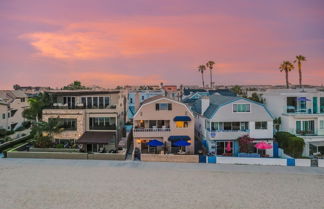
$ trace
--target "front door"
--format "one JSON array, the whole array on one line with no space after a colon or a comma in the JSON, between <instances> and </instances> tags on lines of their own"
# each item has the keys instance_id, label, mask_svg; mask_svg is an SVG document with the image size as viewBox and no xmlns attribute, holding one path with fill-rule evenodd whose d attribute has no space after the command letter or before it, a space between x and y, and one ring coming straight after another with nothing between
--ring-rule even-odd
<instances>
[{"instance_id":1,"label":"front door","mask_svg":"<svg viewBox=\"0 0 324 209\"><path fill-rule=\"evenodd\" d=\"M87 150L88 154L90 152L92 152L92 144L87 144Z\"/></svg>"}]
</instances>

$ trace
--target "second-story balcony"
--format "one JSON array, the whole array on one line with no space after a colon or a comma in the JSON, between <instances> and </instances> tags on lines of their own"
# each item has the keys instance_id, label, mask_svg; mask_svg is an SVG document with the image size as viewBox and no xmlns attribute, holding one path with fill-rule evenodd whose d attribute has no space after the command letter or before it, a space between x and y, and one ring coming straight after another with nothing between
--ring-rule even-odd
<instances>
[{"instance_id":1,"label":"second-story balcony","mask_svg":"<svg viewBox=\"0 0 324 209\"><path fill-rule=\"evenodd\" d=\"M92 106L81 104L83 103L78 103L74 105L73 105L66 103L65 104L61 103L52 103L54 104L47 108L48 109L116 109L116 105L97 105L99 106L92 105Z\"/></svg>"},{"instance_id":2,"label":"second-story balcony","mask_svg":"<svg viewBox=\"0 0 324 209\"><path fill-rule=\"evenodd\" d=\"M249 135L250 134L250 130L206 130L206 138L210 140L221 140L236 139L240 137L245 135Z\"/></svg>"},{"instance_id":3,"label":"second-story balcony","mask_svg":"<svg viewBox=\"0 0 324 209\"><path fill-rule=\"evenodd\" d=\"M162 127L164 128L134 128L134 132L169 132L170 130L170 128Z\"/></svg>"}]
</instances>

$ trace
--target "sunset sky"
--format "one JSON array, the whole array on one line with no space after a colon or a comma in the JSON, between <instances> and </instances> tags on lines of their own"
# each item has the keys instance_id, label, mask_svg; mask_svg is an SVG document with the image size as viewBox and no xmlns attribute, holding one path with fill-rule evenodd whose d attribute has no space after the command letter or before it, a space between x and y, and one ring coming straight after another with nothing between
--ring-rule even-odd
<instances>
[{"instance_id":1,"label":"sunset sky","mask_svg":"<svg viewBox=\"0 0 324 209\"><path fill-rule=\"evenodd\" d=\"M302 54L309 60L303 65L304 83L318 85L324 84L324 0L317 0L270 0L162 0L55 0L51 1L41 0L0 0L0 89L11 89L14 84L59 87L78 79L88 85L98 85L104 87L113 87L120 85L158 84L162 81L166 84L201 84L201 77L196 67L213 59L216 63L214 75L216 85L233 84L284 84L284 74L279 72L278 67L283 60L294 60L295 55ZM298 72L290 72L290 82L298 83ZM204 80L210 81L207 72Z\"/></svg>"}]
</instances>

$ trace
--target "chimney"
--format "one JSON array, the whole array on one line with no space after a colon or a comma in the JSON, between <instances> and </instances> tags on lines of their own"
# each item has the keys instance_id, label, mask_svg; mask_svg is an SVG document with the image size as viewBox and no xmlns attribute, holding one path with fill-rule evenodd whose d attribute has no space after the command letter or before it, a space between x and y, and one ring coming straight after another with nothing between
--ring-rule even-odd
<instances>
[{"instance_id":1,"label":"chimney","mask_svg":"<svg viewBox=\"0 0 324 209\"><path fill-rule=\"evenodd\" d=\"M204 114L205 110L206 111L210 104L210 101L208 96L203 96L201 99L201 114Z\"/></svg>"}]
</instances>

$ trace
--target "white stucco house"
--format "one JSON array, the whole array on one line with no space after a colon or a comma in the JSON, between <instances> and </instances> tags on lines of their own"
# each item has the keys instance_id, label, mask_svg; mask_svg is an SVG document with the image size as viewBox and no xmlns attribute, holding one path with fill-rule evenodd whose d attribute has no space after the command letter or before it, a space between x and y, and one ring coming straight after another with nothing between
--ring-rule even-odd
<instances>
[{"instance_id":1,"label":"white stucco house","mask_svg":"<svg viewBox=\"0 0 324 209\"><path fill-rule=\"evenodd\" d=\"M263 141L272 145L273 145L273 118L271 114L264 105L241 97L236 97L217 95L203 97L195 102L191 108L194 111L196 120L196 136L204 142L209 152L214 153L217 155L230 155L237 156L239 151L238 141L237 139L242 136L247 135L254 139L254 143ZM267 149L264 154L269 156L273 156L273 149Z\"/></svg>"},{"instance_id":2,"label":"white stucco house","mask_svg":"<svg viewBox=\"0 0 324 209\"><path fill-rule=\"evenodd\" d=\"M308 156L319 152L324 155L324 92L313 89L270 89L263 94L266 106L276 118L281 117L281 123L280 130L292 133L304 139L305 145L303 155Z\"/></svg>"}]
</instances>

